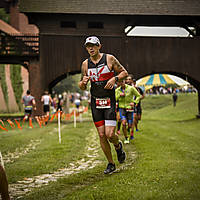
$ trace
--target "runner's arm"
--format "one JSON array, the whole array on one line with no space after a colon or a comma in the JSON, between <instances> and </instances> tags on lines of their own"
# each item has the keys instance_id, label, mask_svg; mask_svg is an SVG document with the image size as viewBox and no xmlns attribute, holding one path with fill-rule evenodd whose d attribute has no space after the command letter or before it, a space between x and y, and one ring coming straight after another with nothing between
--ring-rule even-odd
<instances>
[{"instance_id":1,"label":"runner's arm","mask_svg":"<svg viewBox=\"0 0 200 200\"><path fill-rule=\"evenodd\" d=\"M116 71L118 75L117 76L119 80L124 79L128 76L128 72L127 71L120 63L114 56L111 56L111 59L112 69L114 69L115 73Z\"/></svg>"},{"instance_id":2,"label":"runner's arm","mask_svg":"<svg viewBox=\"0 0 200 200\"><path fill-rule=\"evenodd\" d=\"M81 80L79 82L79 88L82 90L86 90L88 81L89 81L89 77L87 75L87 63L85 60L82 64L81 69Z\"/></svg>"},{"instance_id":3,"label":"runner's arm","mask_svg":"<svg viewBox=\"0 0 200 200\"><path fill-rule=\"evenodd\" d=\"M137 105L142 97L135 87L132 87L133 94L136 98L134 101L135 105L136 103Z\"/></svg>"},{"instance_id":4,"label":"runner's arm","mask_svg":"<svg viewBox=\"0 0 200 200\"><path fill-rule=\"evenodd\" d=\"M32 101L32 104L35 111L36 109L36 102L34 98Z\"/></svg>"},{"instance_id":5,"label":"runner's arm","mask_svg":"<svg viewBox=\"0 0 200 200\"><path fill-rule=\"evenodd\" d=\"M128 72L126 70L120 63L113 55L108 55L108 60L107 58L108 64L108 65L111 71L114 70L118 75L116 76L119 80L124 79L128 76ZM111 89L113 88L116 81L116 78L114 77L112 77L107 83L105 87L103 88L107 89Z\"/></svg>"},{"instance_id":6,"label":"runner's arm","mask_svg":"<svg viewBox=\"0 0 200 200\"><path fill-rule=\"evenodd\" d=\"M144 99L145 97L145 92L142 91L142 89L138 87L140 91L141 96L142 96L140 100Z\"/></svg>"},{"instance_id":7,"label":"runner's arm","mask_svg":"<svg viewBox=\"0 0 200 200\"><path fill-rule=\"evenodd\" d=\"M50 95L49 96L50 98L50 102L49 102L51 105L53 101Z\"/></svg>"}]
</instances>

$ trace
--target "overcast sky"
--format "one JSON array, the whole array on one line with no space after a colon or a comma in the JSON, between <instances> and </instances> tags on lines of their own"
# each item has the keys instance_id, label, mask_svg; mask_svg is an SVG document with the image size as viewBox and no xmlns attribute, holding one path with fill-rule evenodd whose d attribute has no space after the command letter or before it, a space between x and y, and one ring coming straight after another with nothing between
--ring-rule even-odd
<instances>
[{"instance_id":1,"label":"overcast sky","mask_svg":"<svg viewBox=\"0 0 200 200\"><path fill-rule=\"evenodd\" d=\"M189 33L183 28L177 27L151 27L137 26L127 34L129 35L127 36L158 36L181 37L188 37ZM125 29L127 30L130 28Z\"/></svg>"}]
</instances>

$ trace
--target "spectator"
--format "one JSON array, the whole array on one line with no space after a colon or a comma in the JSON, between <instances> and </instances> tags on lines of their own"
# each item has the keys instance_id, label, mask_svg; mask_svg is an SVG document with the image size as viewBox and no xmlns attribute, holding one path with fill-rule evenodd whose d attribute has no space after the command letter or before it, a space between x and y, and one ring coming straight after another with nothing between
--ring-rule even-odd
<instances>
[{"instance_id":1,"label":"spectator","mask_svg":"<svg viewBox=\"0 0 200 200\"><path fill-rule=\"evenodd\" d=\"M0 191L1 199L4 200L10 200L8 189L8 183L5 171L2 165L0 163Z\"/></svg>"},{"instance_id":2,"label":"spectator","mask_svg":"<svg viewBox=\"0 0 200 200\"><path fill-rule=\"evenodd\" d=\"M177 99L178 97L175 90L174 89L172 97L173 101L174 108L176 105Z\"/></svg>"}]
</instances>

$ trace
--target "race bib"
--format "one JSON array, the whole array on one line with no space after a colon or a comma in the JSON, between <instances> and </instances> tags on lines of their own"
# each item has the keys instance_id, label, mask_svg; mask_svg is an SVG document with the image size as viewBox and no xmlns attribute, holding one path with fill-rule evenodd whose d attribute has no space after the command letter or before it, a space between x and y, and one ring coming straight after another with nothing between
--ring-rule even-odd
<instances>
[{"instance_id":1,"label":"race bib","mask_svg":"<svg viewBox=\"0 0 200 200\"><path fill-rule=\"evenodd\" d=\"M110 98L96 98L96 108L100 109L109 108L111 107L111 103Z\"/></svg>"},{"instance_id":2,"label":"race bib","mask_svg":"<svg viewBox=\"0 0 200 200\"><path fill-rule=\"evenodd\" d=\"M128 112L134 112L134 109L132 108L128 109L125 110Z\"/></svg>"}]
</instances>

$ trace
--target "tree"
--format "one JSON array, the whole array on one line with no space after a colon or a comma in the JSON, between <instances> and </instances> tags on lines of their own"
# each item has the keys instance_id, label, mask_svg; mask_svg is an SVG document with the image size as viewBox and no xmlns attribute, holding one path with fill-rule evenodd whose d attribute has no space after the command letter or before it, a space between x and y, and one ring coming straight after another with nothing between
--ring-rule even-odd
<instances>
[{"instance_id":1,"label":"tree","mask_svg":"<svg viewBox=\"0 0 200 200\"><path fill-rule=\"evenodd\" d=\"M0 19L6 22L7 23L9 23L9 16L6 12L4 8L0 8Z\"/></svg>"},{"instance_id":2,"label":"tree","mask_svg":"<svg viewBox=\"0 0 200 200\"><path fill-rule=\"evenodd\" d=\"M81 74L75 74L77 75L72 75L66 76L68 77L64 79L56 85L53 89L57 94L63 94L61 93L69 91L72 92L77 92L82 93L82 92L78 86L78 82L80 81Z\"/></svg>"}]
</instances>

